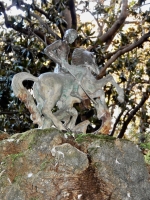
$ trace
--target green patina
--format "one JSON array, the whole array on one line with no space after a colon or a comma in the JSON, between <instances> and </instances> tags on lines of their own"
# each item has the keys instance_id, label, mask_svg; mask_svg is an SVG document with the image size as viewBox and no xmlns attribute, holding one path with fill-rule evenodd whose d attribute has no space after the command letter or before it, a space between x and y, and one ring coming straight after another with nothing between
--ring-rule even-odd
<instances>
[{"instance_id":1,"label":"green patina","mask_svg":"<svg viewBox=\"0 0 150 200\"><path fill-rule=\"evenodd\" d=\"M50 160L46 159L48 160L45 160L45 161L41 163L40 168L40 170L44 170L47 166L49 163L50 165Z\"/></svg>"},{"instance_id":2,"label":"green patina","mask_svg":"<svg viewBox=\"0 0 150 200\"><path fill-rule=\"evenodd\" d=\"M38 138L42 135L46 134L50 134L50 133L55 131L56 133L56 131L59 132L57 129L53 128L48 128L50 129L36 129L32 131L34 132L30 132L29 130L30 135L29 133L29 139L28 137L29 144L28 148L31 149L37 144L38 140Z\"/></svg>"},{"instance_id":3,"label":"green patina","mask_svg":"<svg viewBox=\"0 0 150 200\"><path fill-rule=\"evenodd\" d=\"M148 151L146 155L144 155L145 161L146 163L150 165L150 142L148 142L140 144L140 147L143 149L147 149L147 151Z\"/></svg>"},{"instance_id":4,"label":"green patina","mask_svg":"<svg viewBox=\"0 0 150 200\"><path fill-rule=\"evenodd\" d=\"M21 152L17 154L12 154L8 155L1 161L1 165L4 167L5 165L6 167L9 162L10 159L11 161L12 166L13 166L16 160L20 158L25 156L25 152Z\"/></svg>"},{"instance_id":5,"label":"green patina","mask_svg":"<svg viewBox=\"0 0 150 200\"><path fill-rule=\"evenodd\" d=\"M54 131L59 133L63 136L65 135L69 137L69 136L73 136L73 133L71 132L62 133L62 132L54 128L51 128L47 129L33 129L24 133L18 134L13 135L11 138L14 139L18 142L18 141L20 142L24 140L27 140L28 144L28 148L31 149L38 141L38 139L41 135L46 134L50 134L50 132L54 132ZM98 139L108 141L112 141L116 139L116 138L106 135L99 135L87 133L88 134L81 133L77 133L79 134L75 134L75 141L77 141L79 143L85 142L92 141L96 139Z\"/></svg>"},{"instance_id":6,"label":"green patina","mask_svg":"<svg viewBox=\"0 0 150 200\"><path fill-rule=\"evenodd\" d=\"M57 130L53 128L48 128L50 129L34 129L27 131L23 133L13 135L11 138L12 139L13 139L18 143L23 141L27 141L28 145L28 149L31 149L38 141L38 139L41 135L46 134L51 134L49 133Z\"/></svg>"},{"instance_id":7,"label":"green patina","mask_svg":"<svg viewBox=\"0 0 150 200\"><path fill-rule=\"evenodd\" d=\"M12 154L7 157L10 157L11 158L13 165L15 161L21 157L24 157L25 155L25 153L23 152L21 152L17 154Z\"/></svg>"},{"instance_id":8,"label":"green patina","mask_svg":"<svg viewBox=\"0 0 150 200\"><path fill-rule=\"evenodd\" d=\"M107 141L114 141L116 138L106 135L101 135L89 134L91 133L87 134L81 134L83 133L79 134L75 136L75 140L79 143L86 142L92 142L94 140L98 140L96 139Z\"/></svg>"},{"instance_id":9,"label":"green patina","mask_svg":"<svg viewBox=\"0 0 150 200\"><path fill-rule=\"evenodd\" d=\"M145 156L144 154L145 162L150 165L150 150Z\"/></svg>"},{"instance_id":10,"label":"green patina","mask_svg":"<svg viewBox=\"0 0 150 200\"><path fill-rule=\"evenodd\" d=\"M150 150L150 142L146 143L141 143L140 146L141 147L145 149L146 149Z\"/></svg>"}]
</instances>

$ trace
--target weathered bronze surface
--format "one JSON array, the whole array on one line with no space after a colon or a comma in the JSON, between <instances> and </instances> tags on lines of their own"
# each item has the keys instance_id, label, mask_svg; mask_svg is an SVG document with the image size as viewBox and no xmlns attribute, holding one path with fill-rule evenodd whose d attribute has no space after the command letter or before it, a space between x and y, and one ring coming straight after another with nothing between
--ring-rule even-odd
<instances>
[{"instance_id":1,"label":"weathered bronze surface","mask_svg":"<svg viewBox=\"0 0 150 200\"><path fill-rule=\"evenodd\" d=\"M33 123L38 124L39 128L48 128L53 125L60 130L64 130L68 129L73 131L86 132L87 127L90 122L88 121L82 122L79 124L75 125L78 114L77 110L73 107L75 103L79 103L84 100L90 99L97 112L97 118L102 120L101 133L108 134L111 127L111 118L107 107L105 101L105 95L103 90L103 86L104 86L109 82L116 88L118 95L118 100L123 103L124 99L124 93L122 88L116 83L114 79L111 75L107 75L103 78L99 80L95 78L99 73L99 69L95 61L94 57L92 53L82 48L75 49L72 55L72 61L70 65L68 62L68 55L70 50L69 43L73 43L77 36L77 32L72 29L67 30L63 40L59 40L53 43L45 48L45 54L56 63L55 71L41 74L38 78L28 73L24 72L19 73L14 76L12 82L12 88L15 94L20 100L24 102L27 108L29 109ZM30 80L34 81L33 90L33 98L29 91L24 87L22 83L25 80ZM55 112L52 112L52 110L56 105L59 109ZM36 103L35 105L34 99L35 98Z\"/></svg>"}]
</instances>

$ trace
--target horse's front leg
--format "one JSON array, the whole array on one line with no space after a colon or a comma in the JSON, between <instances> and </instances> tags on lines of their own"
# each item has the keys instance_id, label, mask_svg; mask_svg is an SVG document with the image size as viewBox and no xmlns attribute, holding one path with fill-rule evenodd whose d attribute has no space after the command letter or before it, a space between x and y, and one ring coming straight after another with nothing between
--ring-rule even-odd
<instances>
[{"instance_id":1,"label":"horse's front leg","mask_svg":"<svg viewBox=\"0 0 150 200\"><path fill-rule=\"evenodd\" d=\"M100 93L101 96L99 97L101 98L96 100L97 103L95 107L97 112L97 118L101 120L102 120L102 124L99 130L97 131L99 131L103 134L109 134L111 127L111 116L104 100L103 94L105 93L102 90Z\"/></svg>"},{"instance_id":2,"label":"horse's front leg","mask_svg":"<svg viewBox=\"0 0 150 200\"><path fill-rule=\"evenodd\" d=\"M97 114L97 118L99 119L103 119L101 118L106 114L104 113L109 112L107 107L105 103L102 101L101 97L100 95L100 99L96 99L97 104L95 106Z\"/></svg>"},{"instance_id":3,"label":"horse's front leg","mask_svg":"<svg viewBox=\"0 0 150 200\"><path fill-rule=\"evenodd\" d=\"M70 121L71 116L70 115L67 111L68 108L65 106L63 107L60 108L60 109L53 113L57 118L58 119L61 121L65 122L64 123L64 125L63 123L64 127L67 127L67 125Z\"/></svg>"},{"instance_id":4,"label":"horse's front leg","mask_svg":"<svg viewBox=\"0 0 150 200\"><path fill-rule=\"evenodd\" d=\"M104 83L109 82L115 87L118 94L118 97L117 98L120 103L124 102L124 90L117 84L112 75L108 74L107 76L100 80L103 81L104 79Z\"/></svg>"},{"instance_id":5,"label":"horse's front leg","mask_svg":"<svg viewBox=\"0 0 150 200\"><path fill-rule=\"evenodd\" d=\"M116 88L118 95L118 97L117 98L120 103L123 103L124 101L124 90L117 84L112 76L111 77L111 81L110 81L115 88Z\"/></svg>"},{"instance_id":6,"label":"horse's front leg","mask_svg":"<svg viewBox=\"0 0 150 200\"><path fill-rule=\"evenodd\" d=\"M67 129L72 130L74 128L75 124L78 114L78 113L75 108L72 107L72 99L75 99L74 101L77 99L72 97L70 98L69 96L67 100L64 105L63 103L63 106L59 107L60 109L54 113L53 113L60 121L64 121L64 125Z\"/></svg>"}]
</instances>

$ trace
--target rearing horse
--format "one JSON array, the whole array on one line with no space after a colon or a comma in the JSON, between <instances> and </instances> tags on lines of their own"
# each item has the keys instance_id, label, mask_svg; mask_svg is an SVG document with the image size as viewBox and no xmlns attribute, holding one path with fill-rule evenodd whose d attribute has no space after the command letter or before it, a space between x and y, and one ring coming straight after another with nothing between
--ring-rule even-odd
<instances>
[{"instance_id":1,"label":"rearing horse","mask_svg":"<svg viewBox=\"0 0 150 200\"><path fill-rule=\"evenodd\" d=\"M75 122L77 117L77 111L73 107L74 103L78 103L82 101L77 98L70 95L72 89L72 82L75 81L74 77L69 74L58 74L49 72L43 74L38 77L36 77L26 72L22 72L17 74L13 77L12 84L12 88L14 93L20 100L24 102L27 108L29 109L33 123L38 124L39 127L44 128L49 128L53 124L60 130L66 130L66 129L61 121L63 120L63 117L69 119L69 116L72 116L71 120L67 122L69 129L74 130L75 126ZM84 88L91 98L95 98L100 97L100 101L94 105L96 109L97 113L97 117L100 119L105 112L106 106L104 98L104 93L102 89L109 81L116 89L118 94L119 94L118 99L122 103L124 99L124 94L122 88L116 83L111 75L107 75L107 76L99 80L97 80L91 75L91 71L84 67L78 70L84 70L84 75L81 85L84 85ZM24 87L22 83L25 80L30 80L34 81L33 91L34 97L38 105L36 105L32 96L28 90ZM66 97L65 102L61 102L60 110L55 113L52 112L52 110L59 101L64 94L64 90ZM79 85L79 93L83 100L84 100L89 98L83 89ZM72 70L72 66L67 63L67 69ZM79 66L73 66L76 68Z\"/></svg>"}]
</instances>

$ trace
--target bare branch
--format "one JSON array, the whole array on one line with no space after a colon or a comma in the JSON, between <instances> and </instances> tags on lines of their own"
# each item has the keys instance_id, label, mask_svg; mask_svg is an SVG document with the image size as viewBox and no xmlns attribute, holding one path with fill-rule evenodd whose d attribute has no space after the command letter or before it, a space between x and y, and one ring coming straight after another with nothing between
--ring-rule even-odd
<instances>
[{"instance_id":1,"label":"bare branch","mask_svg":"<svg viewBox=\"0 0 150 200\"><path fill-rule=\"evenodd\" d=\"M72 28L77 29L77 20L75 8L75 1L73 0L69 0L68 3L70 13L72 22Z\"/></svg>"},{"instance_id":2,"label":"bare branch","mask_svg":"<svg viewBox=\"0 0 150 200\"><path fill-rule=\"evenodd\" d=\"M5 11L5 8L2 2L0 2L0 8L2 13L3 11L5 22L5 24L7 28L12 28L16 31L26 35L32 34L30 35L35 35L42 40L44 44L45 42L45 33L41 31L37 30L32 30L31 32L31 29L29 27L25 28L20 27L16 25L10 21L9 22L8 17ZM31 13L31 15L32 15L40 21L41 25L43 22L43 26L46 26L48 30L48 33L52 35L57 39L60 39L60 37L56 34L49 28L47 24L45 24L41 18L35 14ZM50 44L51 42L47 37L46 42L47 40L47 44ZM28 22L30 21L27 18ZM23 8L22 8L23 10L25 9ZM32 27L32 24L31 25Z\"/></svg>"},{"instance_id":3,"label":"bare branch","mask_svg":"<svg viewBox=\"0 0 150 200\"><path fill-rule=\"evenodd\" d=\"M105 57L105 59L110 59L111 57L112 56L118 52L118 51L122 50L127 47L131 45L129 44L127 44L127 45L119 47L116 51L108 53Z\"/></svg>"},{"instance_id":4,"label":"bare branch","mask_svg":"<svg viewBox=\"0 0 150 200\"><path fill-rule=\"evenodd\" d=\"M35 38L36 37L42 42L46 45L44 46L47 46L47 43L45 39L45 34L44 36L44 40L40 38L42 37L40 37L33 32L31 31L34 36L35 34Z\"/></svg>"},{"instance_id":5,"label":"bare branch","mask_svg":"<svg viewBox=\"0 0 150 200\"><path fill-rule=\"evenodd\" d=\"M145 101L149 98L149 91L147 90L149 90L147 86L146 92L143 93L143 96L139 104L132 110L128 116L127 120L125 121L124 122L121 130L118 136L118 138L122 138L123 137L125 132L127 129L127 127L130 122L133 118L134 116L140 108L144 105Z\"/></svg>"},{"instance_id":6,"label":"bare branch","mask_svg":"<svg viewBox=\"0 0 150 200\"><path fill-rule=\"evenodd\" d=\"M43 14L47 19L47 13L45 12L34 4L33 2L32 4L32 9L37 11L41 14Z\"/></svg>"},{"instance_id":7,"label":"bare branch","mask_svg":"<svg viewBox=\"0 0 150 200\"><path fill-rule=\"evenodd\" d=\"M98 39L103 42L105 42L112 41L115 35L118 30L122 25L125 21L126 17L127 19L128 13L128 0L123 0L122 3L122 9L119 17L110 29Z\"/></svg>"},{"instance_id":8,"label":"bare branch","mask_svg":"<svg viewBox=\"0 0 150 200\"><path fill-rule=\"evenodd\" d=\"M122 110L116 119L115 124L114 122L113 128L110 134L110 136L113 136L117 125L119 122L121 118L121 117L123 114L125 110L123 108Z\"/></svg>"},{"instance_id":9,"label":"bare branch","mask_svg":"<svg viewBox=\"0 0 150 200\"><path fill-rule=\"evenodd\" d=\"M59 4L60 8L60 9L56 9L61 11L58 11L64 22L66 22L66 25L64 26L60 23L58 26L59 29L62 37L63 37L66 30L67 29L74 28L72 29L77 29L77 20L75 6L75 0L69 0L65 1L65 8L63 9L61 9L61 4L59 3L62 2L58 0L54 0L54 4L57 5L55 4Z\"/></svg>"},{"instance_id":10,"label":"bare branch","mask_svg":"<svg viewBox=\"0 0 150 200\"><path fill-rule=\"evenodd\" d=\"M38 20L41 25L41 28L43 26L47 31L47 32L53 36L54 38L59 39L60 39L58 35L56 33L55 34L53 30L52 32L52 30L48 25L48 24L44 22L40 16L32 12L30 12L31 16L32 16Z\"/></svg>"},{"instance_id":11,"label":"bare branch","mask_svg":"<svg viewBox=\"0 0 150 200\"><path fill-rule=\"evenodd\" d=\"M150 36L150 30L149 32L143 35L139 40L134 43L130 45L128 45L123 49L119 50L116 54L114 54L112 58L110 58L100 72L100 73L97 78L98 79L102 78L105 74L106 70L117 58L126 53L130 51L139 46L146 41L147 41L147 40Z\"/></svg>"},{"instance_id":12,"label":"bare branch","mask_svg":"<svg viewBox=\"0 0 150 200\"><path fill-rule=\"evenodd\" d=\"M102 34L102 26L99 22L98 18L95 17L89 9L85 7L85 10L90 13L95 20L97 24L97 25L99 28L99 36L103 35Z\"/></svg>"},{"instance_id":13,"label":"bare branch","mask_svg":"<svg viewBox=\"0 0 150 200\"><path fill-rule=\"evenodd\" d=\"M30 15L36 19L38 20L41 25L41 27L45 27L45 28L49 34L51 34L54 38L59 39L61 38L55 33L54 32L49 26L48 24L44 22L42 18L38 15L30 11ZM41 14L43 14L48 20L48 17L47 13L40 9L35 6L35 4L32 4L33 9L37 11ZM26 9L24 7L20 7L21 10L26 11ZM21 2L25 5L29 5L25 3L23 2Z\"/></svg>"},{"instance_id":14,"label":"bare branch","mask_svg":"<svg viewBox=\"0 0 150 200\"><path fill-rule=\"evenodd\" d=\"M120 15L113 25L112 26L106 33L101 36L96 39L98 40L96 40L94 45L87 48L88 51L89 49L89 51L97 46L97 42L99 43L100 40L102 44L103 43L105 42L106 43L106 47L105 50L106 50L112 41L120 27L123 25L128 15L128 0L122 0L122 9Z\"/></svg>"}]
</instances>

